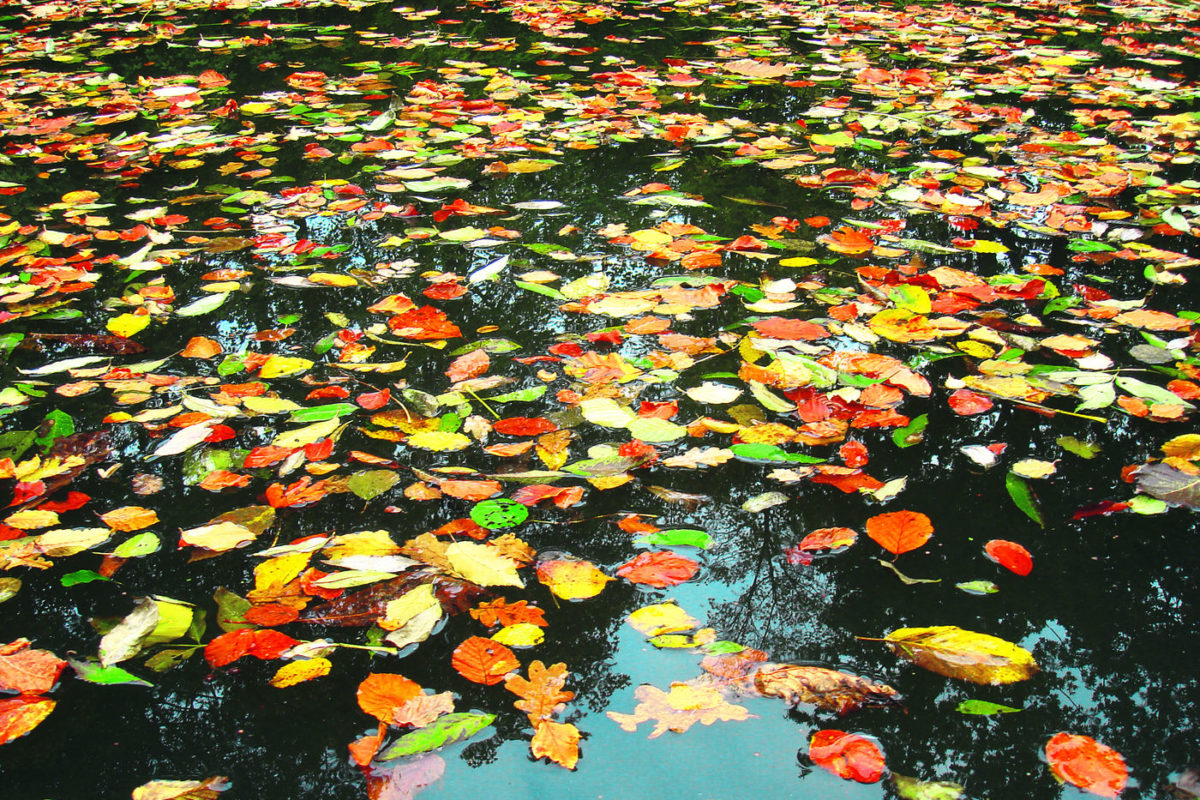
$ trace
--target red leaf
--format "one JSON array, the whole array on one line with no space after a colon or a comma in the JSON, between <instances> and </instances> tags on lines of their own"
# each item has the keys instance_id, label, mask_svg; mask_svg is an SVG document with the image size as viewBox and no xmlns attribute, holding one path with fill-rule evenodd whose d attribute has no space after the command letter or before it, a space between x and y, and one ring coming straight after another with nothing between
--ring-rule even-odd
<instances>
[{"instance_id":1,"label":"red leaf","mask_svg":"<svg viewBox=\"0 0 1200 800\"><path fill-rule=\"evenodd\" d=\"M333 448L333 440L330 438L324 438L314 442L304 445L305 457L310 461L320 461L330 456Z\"/></svg>"},{"instance_id":2,"label":"red leaf","mask_svg":"<svg viewBox=\"0 0 1200 800\"><path fill-rule=\"evenodd\" d=\"M39 509L58 513L78 509L90 501L91 497L79 491L70 491L66 499L57 501L44 502L38 506Z\"/></svg>"},{"instance_id":3,"label":"red leaf","mask_svg":"<svg viewBox=\"0 0 1200 800\"><path fill-rule=\"evenodd\" d=\"M502 486L499 482L492 480L447 480L439 482L438 487L444 494L461 499L477 502L490 498L500 493Z\"/></svg>"},{"instance_id":4,"label":"red leaf","mask_svg":"<svg viewBox=\"0 0 1200 800\"><path fill-rule=\"evenodd\" d=\"M815 483L819 483L831 485L845 493L853 493L861 489L872 491L883 487L883 482L858 470L849 473L821 472L812 476L810 480Z\"/></svg>"},{"instance_id":5,"label":"red leaf","mask_svg":"<svg viewBox=\"0 0 1200 800\"><path fill-rule=\"evenodd\" d=\"M839 449L839 455L847 466L853 468L859 468L866 465L869 460L869 454L866 446L857 440L848 440Z\"/></svg>"},{"instance_id":6,"label":"red leaf","mask_svg":"<svg viewBox=\"0 0 1200 800\"><path fill-rule=\"evenodd\" d=\"M813 762L844 779L865 783L875 783L881 778L885 765L884 755L875 743L864 736L826 728L815 733L810 742L809 756Z\"/></svg>"},{"instance_id":7,"label":"red leaf","mask_svg":"<svg viewBox=\"0 0 1200 800\"><path fill-rule=\"evenodd\" d=\"M957 389L948 399L948 403L954 412L963 416L979 414L990 410L994 404L990 398L967 389Z\"/></svg>"},{"instance_id":8,"label":"red leaf","mask_svg":"<svg viewBox=\"0 0 1200 800\"><path fill-rule=\"evenodd\" d=\"M770 338L792 340L814 340L828 336L829 332L821 325L803 320L771 317L766 319L755 321L752 325L760 335Z\"/></svg>"},{"instance_id":9,"label":"red leaf","mask_svg":"<svg viewBox=\"0 0 1200 800\"><path fill-rule=\"evenodd\" d=\"M1005 540L990 540L985 545L985 553L990 560L1021 576L1026 576L1031 572L1033 565L1032 557L1028 550L1020 544Z\"/></svg>"},{"instance_id":10,"label":"red leaf","mask_svg":"<svg viewBox=\"0 0 1200 800\"><path fill-rule=\"evenodd\" d=\"M386 388L381 391L361 394L355 398L355 402L361 407L368 410L375 410L380 408L387 404L390 399L390 390Z\"/></svg>"},{"instance_id":11,"label":"red leaf","mask_svg":"<svg viewBox=\"0 0 1200 800\"><path fill-rule=\"evenodd\" d=\"M0 646L0 690L24 694L41 694L49 691L55 684L66 663L49 651L37 649L31 649L29 640L22 638Z\"/></svg>"},{"instance_id":12,"label":"red leaf","mask_svg":"<svg viewBox=\"0 0 1200 800\"><path fill-rule=\"evenodd\" d=\"M281 462L291 454L291 448L268 445L256 447L246 456L243 466L249 469L265 467Z\"/></svg>"},{"instance_id":13,"label":"red leaf","mask_svg":"<svg viewBox=\"0 0 1200 800\"><path fill-rule=\"evenodd\" d=\"M491 532L482 527L469 518L461 518L447 523L430 532L436 536L453 536L463 534L477 540L487 539Z\"/></svg>"},{"instance_id":14,"label":"red leaf","mask_svg":"<svg viewBox=\"0 0 1200 800\"><path fill-rule=\"evenodd\" d=\"M277 658L285 651L298 644L300 641L274 630L262 630L240 629L219 635L205 646L205 658L213 668L224 666L244 656L249 655L262 660L272 660Z\"/></svg>"},{"instance_id":15,"label":"red leaf","mask_svg":"<svg viewBox=\"0 0 1200 800\"><path fill-rule=\"evenodd\" d=\"M644 552L617 569L617 574L633 583L643 584L659 588L665 588L683 583L694 576L699 566L697 562L668 551Z\"/></svg>"},{"instance_id":16,"label":"red leaf","mask_svg":"<svg viewBox=\"0 0 1200 800\"><path fill-rule=\"evenodd\" d=\"M797 546L798 550L807 552L845 548L855 543L858 536L857 532L847 527L829 527L815 530L805 536Z\"/></svg>"},{"instance_id":17,"label":"red leaf","mask_svg":"<svg viewBox=\"0 0 1200 800\"><path fill-rule=\"evenodd\" d=\"M457 672L468 680L485 685L494 685L502 682L507 675L520 667L519 661L508 647L492 640L481 637L470 637L457 647L452 655L452 665Z\"/></svg>"},{"instance_id":18,"label":"red leaf","mask_svg":"<svg viewBox=\"0 0 1200 800\"><path fill-rule=\"evenodd\" d=\"M430 306L423 306L405 312L389 319L389 328L395 335L415 339L443 339L461 337L461 331L443 312Z\"/></svg>"},{"instance_id":19,"label":"red leaf","mask_svg":"<svg viewBox=\"0 0 1200 800\"><path fill-rule=\"evenodd\" d=\"M445 373L452 382L456 382L476 377L486 372L490 367L490 358L484 350L476 350L458 357L449 366Z\"/></svg>"},{"instance_id":20,"label":"red leaf","mask_svg":"<svg viewBox=\"0 0 1200 800\"><path fill-rule=\"evenodd\" d=\"M532 506L546 499L550 499L560 508L567 508L579 502L583 496L583 487L558 487L542 484L519 487L512 495L513 500L527 506Z\"/></svg>"},{"instance_id":21,"label":"red leaf","mask_svg":"<svg viewBox=\"0 0 1200 800\"><path fill-rule=\"evenodd\" d=\"M286 624L298 619L299 613L294 607L274 603L254 606L243 613L243 619L247 622L258 626L271 627Z\"/></svg>"},{"instance_id":22,"label":"red leaf","mask_svg":"<svg viewBox=\"0 0 1200 800\"><path fill-rule=\"evenodd\" d=\"M43 481L38 480L33 482L18 482L14 488L13 499L9 506L21 505L27 501L43 495L46 491L46 487Z\"/></svg>"},{"instance_id":23,"label":"red leaf","mask_svg":"<svg viewBox=\"0 0 1200 800\"><path fill-rule=\"evenodd\" d=\"M926 543L933 533L933 527L928 517L922 513L904 510L876 515L866 520L867 535L885 549L896 555L916 549Z\"/></svg>"},{"instance_id":24,"label":"red leaf","mask_svg":"<svg viewBox=\"0 0 1200 800\"><path fill-rule=\"evenodd\" d=\"M28 733L43 721L55 707L55 701L44 697L32 695L19 695L21 696L0 700L0 745L5 744Z\"/></svg>"},{"instance_id":25,"label":"red leaf","mask_svg":"<svg viewBox=\"0 0 1200 800\"><path fill-rule=\"evenodd\" d=\"M515 436L534 436L558 430L558 426L546 418L538 417L533 418L521 417L513 417L499 420L493 424L493 429L500 434Z\"/></svg>"},{"instance_id":26,"label":"red leaf","mask_svg":"<svg viewBox=\"0 0 1200 800\"><path fill-rule=\"evenodd\" d=\"M1125 786L1128 774L1123 757L1116 751L1086 736L1060 732L1051 738L1044 748L1050 768L1061 779L1081 789L1105 797L1117 797Z\"/></svg>"}]
</instances>

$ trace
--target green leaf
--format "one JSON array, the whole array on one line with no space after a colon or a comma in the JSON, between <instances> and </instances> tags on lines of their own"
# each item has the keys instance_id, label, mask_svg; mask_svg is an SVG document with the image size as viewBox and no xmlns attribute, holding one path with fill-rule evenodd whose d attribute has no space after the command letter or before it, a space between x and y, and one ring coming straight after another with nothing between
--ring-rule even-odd
<instances>
[{"instance_id":1,"label":"green leaf","mask_svg":"<svg viewBox=\"0 0 1200 800\"><path fill-rule=\"evenodd\" d=\"M1076 252L1111 252L1118 249L1101 241L1077 239L1068 242L1067 246L1069 250Z\"/></svg>"},{"instance_id":2,"label":"green leaf","mask_svg":"<svg viewBox=\"0 0 1200 800\"><path fill-rule=\"evenodd\" d=\"M955 783L942 781L932 782L918 780L914 778L892 773L890 777L897 796L903 800L957 800L964 794L964 787Z\"/></svg>"},{"instance_id":3,"label":"green leaf","mask_svg":"<svg viewBox=\"0 0 1200 800\"><path fill-rule=\"evenodd\" d=\"M994 582L986 580L974 580L954 584L957 588L970 594L981 595L992 594L998 592L999 588Z\"/></svg>"},{"instance_id":4,"label":"green leaf","mask_svg":"<svg viewBox=\"0 0 1200 800\"><path fill-rule=\"evenodd\" d=\"M457 712L444 715L425 727L411 732L402 736L379 756L378 760L388 760L424 752L445 746L471 737L488 727L495 720L495 715L477 712Z\"/></svg>"},{"instance_id":5,"label":"green leaf","mask_svg":"<svg viewBox=\"0 0 1200 800\"><path fill-rule=\"evenodd\" d=\"M910 447L921 442L928 423L928 414L922 414L912 420L908 425L893 431L892 440L897 447L904 448Z\"/></svg>"},{"instance_id":6,"label":"green leaf","mask_svg":"<svg viewBox=\"0 0 1200 800\"><path fill-rule=\"evenodd\" d=\"M154 532L143 532L132 537L124 542L114 549L113 555L120 558L132 558L143 557L157 552L161 546L161 539Z\"/></svg>"},{"instance_id":7,"label":"green leaf","mask_svg":"<svg viewBox=\"0 0 1200 800\"><path fill-rule=\"evenodd\" d=\"M478 350L482 350L491 354L501 354L522 349L520 344L507 339L497 338L490 338L477 341L455 349L448 354L452 356L458 356Z\"/></svg>"},{"instance_id":8,"label":"green leaf","mask_svg":"<svg viewBox=\"0 0 1200 800\"><path fill-rule=\"evenodd\" d=\"M960 702L955 710L962 714L985 715L989 715L1003 713L1013 713L1021 711L1022 709L986 701L974 699L971 699Z\"/></svg>"},{"instance_id":9,"label":"green leaf","mask_svg":"<svg viewBox=\"0 0 1200 800\"><path fill-rule=\"evenodd\" d=\"M1132 512L1142 515L1155 515L1165 513L1168 509L1167 503L1160 499L1145 495L1139 494L1131 498L1128 503Z\"/></svg>"},{"instance_id":10,"label":"green leaf","mask_svg":"<svg viewBox=\"0 0 1200 800\"><path fill-rule=\"evenodd\" d=\"M799 463L806 464L825 463L826 459L800 454L789 453L778 446L764 443L738 443L730 446L730 450L738 460L750 463Z\"/></svg>"},{"instance_id":11,"label":"green leaf","mask_svg":"<svg viewBox=\"0 0 1200 800\"><path fill-rule=\"evenodd\" d=\"M320 406L304 408L293 411L289 418L290 422L304 422L308 423L325 421L341 417L359 410L359 407L351 403L334 403Z\"/></svg>"},{"instance_id":12,"label":"green leaf","mask_svg":"<svg viewBox=\"0 0 1200 800\"><path fill-rule=\"evenodd\" d=\"M77 431L72 417L59 409L55 409L46 415L38 429L40 434L34 441L41 449L43 453L48 453L57 439L66 436L70 436Z\"/></svg>"},{"instance_id":13,"label":"green leaf","mask_svg":"<svg viewBox=\"0 0 1200 800\"><path fill-rule=\"evenodd\" d=\"M494 499L482 501L473 506L470 512L471 519L477 524L489 530L503 529L517 526L524 522L529 516L529 509L524 505L515 501L506 499Z\"/></svg>"},{"instance_id":14,"label":"green leaf","mask_svg":"<svg viewBox=\"0 0 1200 800\"><path fill-rule=\"evenodd\" d=\"M1018 508L1037 524L1044 528L1045 524L1035 495L1027 481L1014 473L1010 472L1006 475L1005 483L1007 491Z\"/></svg>"},{"instance_id":15,"label":"green leaf","mask_svg":"<svg viewBox=\"0 0 1200 800\"><path fill-rule=\"evenodd\" d=\"M225 632L255 627L244 621L243 614L253 606L250 602L224 587L219 587L214 593L213 598L217 606L217 625Z\"/></svg>"},{"instance_id":16,"label":"green leaf","mask_svg":"<svg viewBox=\"0 0 1200 800\"><path fill-rule=\"evenodd\" d=\"M535 400L543 396L549 388L543 384L485 398L488 402L527 402Z\"/></svg>"},{"instance_id":17,"label":"green leaf","mask_svg":"<svg viewBox=\"0 0 1200 800\"><path fill-rule=\"evenodd\" d=\"M111 579L92 570L87 569L83 569L63 575L60 580L62 586L66 587L98 581L110 581Z\"/></svg>"},{"instance_id":18,"label":"green leaf","mask_svg":"<svg viewBox=\"0 0 1200 800\"><path fill-rule=\"evenodd\" d=\"M642 546L654 545L661 546L689 546L706 549L715 544L713 539L706 531L695 529L670 529L653 532L636 540L635 544Z\"/></svg>"},{"instance_id":19,"label":"green leaf","mask_svg":"<svg viewBox=\"0 0 1200 800\"><path fill-rule=\"evenodd\" d=\"M37 438L36 432L31 430L15 430L0 434L0 459L7 458L11 459L15 462L20 460L22 456L35 442Z\"/></svg>"},{"instance_id":20,"label":"green leaf","mask_svg":"<svg viewBox=\"0 0 1200 800\"><path fill-rule=\"evenodd\" d=\"M74 669L78 678L89 683L105 685L132 685L150 687L154 684L137 677L119 666L113 665L104 667L95 662L70 660L69 662Z\"/></svg>"},{"instance_id":21,"label":"green leaf","mask_svg":"<svg viewBox=\"0 0 1200 800\"><path fill-rule=\"evenodd\" d=\"M347 487L356 495L364 500L369 501L392 488L399 480L398 474L392 470L381 469L377 470L366 470L355 473L348 478Z\"/></svg>"},{"instance_id":22,"label":"green leaf","mask_svg":"<svg viewBox=\"0 0 1200 800\"><path fill-rule=\"evenodd\" d=\"M10 332L0 335L0 358L7 358L13 349L23 341L25 334L14 332Z\"/></svg>"},{"instance_id":23,"label":"green leaf","mask_svg":"<svg viewBox=\"0 0 1200 800\"><path fill-rule=\"evenodd\" d=\"M1055 442L1065 450L1084 459L1093 459L1101 450L1101 446L1088 442L1082 441L1073 436L1061 436Z\"/></svg>"},{"instance_id":24,"label":"green leaf","mask_svg":"<svg viewBox=\"0 0 1200 800\"><path fill-rule=\"evenodd\" d=\"M564 300L567 298L559 291L551 287L525 281L517 280L512 281L518 288L539 294L558 300Z\"/></svg>"}]
</instances>

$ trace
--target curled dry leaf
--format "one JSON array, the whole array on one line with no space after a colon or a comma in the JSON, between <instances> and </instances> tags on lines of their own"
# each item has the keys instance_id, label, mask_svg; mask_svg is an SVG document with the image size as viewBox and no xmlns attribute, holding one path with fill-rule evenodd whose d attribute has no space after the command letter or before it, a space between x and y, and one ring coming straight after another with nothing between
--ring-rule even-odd
<instances>
[{"instance_id":1,"label":"curled dry leaf","mask_svg":"<svg viewBox=\"0 0 1200 800\"><path fill-rule=\"evenodd\" d=\"M876 684L860 676L821 667L786 664L764 664L754 674L754 688L764 696L781 698L789 705L811 704L842 714L865 707L880 707L899 703L899 696L895 689L884 684Z\"/></svg>"}]
</instances>

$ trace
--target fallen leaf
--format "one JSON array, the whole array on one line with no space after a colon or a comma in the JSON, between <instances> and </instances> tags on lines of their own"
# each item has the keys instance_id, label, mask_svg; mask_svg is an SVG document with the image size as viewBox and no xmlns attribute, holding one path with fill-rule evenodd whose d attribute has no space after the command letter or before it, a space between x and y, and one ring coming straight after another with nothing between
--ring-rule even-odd
<instances>
[{"instance_id":1,"label":"fallen leaf","mask_svg":"<svg viewBox=\"0 0 1200 800\"><path fill-rule=\"evenodd\" d=\"M385 724L391 724L396 711L406 703L422 694L422 690L419 684L399 674L381 673L371 673L359 684L356 695L358 704L361 709Z\"/></svg>"},{"instance_id":2,"label":"fallen leaf","mask_svg":"<svg viewBox=\"0 0 1200 800\"><path fill-rule=\"evenodd\" d=\"M886 685L873 683L867 679L848 673L820 667L785 664L768 664L760 667L754 674L754 687L759 693L769 697L778 697L791 706L810 704L842 714L865 707L877 707L898 704L899 696L895 689Z\"/></svg>"},{"instance_id":3,"label":"fallen leaf","mask_svg":"<svg viewBox=\"0 0 1200 800\"><path fill-rule=\"evenodd\" d=\"M1090 793L1105 797L1117 797L1126 786L1128 774L1124 759L1117 751L1087 736L1061 732L1054 735L1045 745L1045 753L1051 770L1059 779Z\"/></svg>"},{"instance_id":4,"label":"fallen leaf","mask_svg":"<svg viewBox=\"0 0 1200 800\"><path fill-rule=\"evenodd\" d=\"M635 691L635 698L639 701L632 714L609 711L606 715L627 732L635 732L640 723L650 721L655 723L648 738L656 738L669 730L679 733L685 732L697 723L711 725L719 721L742 721L753 717L746 708L728 702L716 688L675 681L666 692L648 684L639 685Z\"/></svg>"},{"instance_id":5,"label":"fallen leaf","mask_svg":"<svg viewBox=\"0 0 1200 800\"><path fill-rule=\"evenodd\" d=\"M928 517L920 512L903 510L875 515L867 520L866 529L868 536L889 552L898 555L919 548L927 542L933 533L933 527Z\"/></svg>"},{"instance_id":6,"label":"fallen leaf","mask_svg":"<svg viewBox=\"0 0 1200 800\"><path fill-rule=\"evenodd\" d=\"M883 639L897 655L935 673L980 684L1004 684L1030 679L1039 669L1032 656L1027 650L997 637L965 630L955 626L935 626L923 628L903 628L890 632Z\"/></svg>"},{"instance_id":7,"label":"fallen leaf","mask_svg":"<svg viewBox=\"0 0 1200 800\"><path fill-rule=\"evenodd\" d=\"M876 783L882 776L885 766L884 754L875 743L864 736L833 729L826 729L815 732L810 741L809 756L813 762L846 780L852 780L862 783Z\"/></svg>"},{"instance_id":8,"label":"fallen leaf","mask_svg":"<svg viewBox=\"0 0 1200 800\"><path fill-rule=\"evenodd\" d=\"M0 646L0 690L21 694L37 695L49 692L57 682L59 675L68 663L48 651L32 648L29 639L22 638Z\"/></svg>"},{"instance_id":9,"label":"fallen leaf","mask_svg":"<svg viewBox=\"0 0 1200 800\"><path fill-rule=\"evenodd\" d=\"M1031 555L1027 549L1018 543L1005 540L990 540L985 545L985 553L989 559L1018 575L1025 576L1031 572L1033 564Z\"/></svg>"}]
</instances>

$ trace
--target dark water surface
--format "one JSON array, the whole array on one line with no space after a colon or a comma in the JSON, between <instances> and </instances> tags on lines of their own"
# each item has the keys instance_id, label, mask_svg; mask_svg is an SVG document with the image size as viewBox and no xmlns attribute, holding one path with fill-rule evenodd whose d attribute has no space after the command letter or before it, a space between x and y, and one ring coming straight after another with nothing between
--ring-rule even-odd
<instances>
[{"instance_id":1,"label":"dark water surface","mask_svg":"<svg viewBox=\"0 0 1200 800\"><path fill-rule=\"evenodd\" d=\"M288 800L367 798L869 798L898 796L891 784L842 781L807 758L811 734L829 727L873 736L893 773L963 785L966 798L1072 798L1046 768L1043 744L1059 730L1093 737L1122 753L1131 775L1124 797L1171 797L1170 784L1199 762L1192 721L1199 716L1194 490L1106 514L1077 514L1136 496L1121 469L1163 457L1162 444L1194 430L1188 398L1200 371L1195 325L1197 92L1200 18L1192 4L1010 4L640 3L191 3L10 3L0 57L0 252L4 258L5 432L36 430L55 408L75 425L46 439L46 457L85 453L88 463L45 487L49 500L84 491L91 502L61 515L60 529L102 526L96 515L131 504L155 510L162 550L124 563L109 581L62 585L132 534L32 569L16 553L45 530L4 526L2 577L20 577L21 591L0 606L0 643L24 637L64 658L95 659L100 633L151 594L191 603L208 614L203 643L217 636L215 590L251 591L257 551L305 536L385 529L398 545L471 512L465 499L408 500L403 489L418 481L546 469L534 454L498 459L481 446L529 438L493 435L458 452L438 452L369 436L371 410L345 415L324 479L378 467L351 460L355 450L391 461L400 483L369 502L345 492L278 509L273 526L251 546L193 562L177 536L307 474L241 466L247 451L296 426L284 415L237 410L230 439L149 461L184 402L257 377L233 367L240 353L312 359L312 369L265 381L279 397L299 403L330 379L358 394L390 387L395 410L406 386L444 399L433 415L448 432L470 417L548 417L574 432L567 469L595 447L630 443L630 431L584 420L560 391L679 403L678 424L706 417L804 425L796 413L697 401L682 393L709 380L744 390L734 404L755 405L744 370L747 322L774 316L819 322L828 335L762 346L818 358L835 351L891 355L929 383L928 393L904 384L898 414L929 419L922 440L900 448L890 427L849 428L871 456L862 473L907 484L890 498L813 482L807 466L733 459L700 470L662 464L694 447L730 448L729 431L655 441L658 460L630 467L631 483L603 489L568 471L553 481L587 490L582 502L564 511L544 502L513 532L538 553L569 552L611 574L643 549L614 522L633 511L663 529L700 528L715 540L712 549L672 548L701 564L694 579L664 590L616 579L592 600L562 602L525 567L524 586L488 590L544 609L546 640L516 658L566 664L575 697L557 717L584 732L575 772L529 757L530 726L503 685L472 684L449 667L454 648L487 629L460 613L404 657L338 648L330 675L282 690L267 683L284 661L244 658L213 670L202 652L159 674L139 654L120 665L154 685L95 685L64 672L53 713L31 733L0 748L4 800L119 798L151 779L231 778L225 797ZM696 679L703 649L657 649L624 621L632 610L670 598L725 640L763 651L768 661L838 668L897 688L903 706L839 714L726 689L753 717L648 739L651 723L627 734L605 712L633 712L636 687ZM468 743L360 770L345 746L374 727L354 696L368 673L398 673L497 720ZM872 639L900 627L953 625L1003 638L1033 652L1041 672L1018 684L980 686L921 670ZM554 288L596 272L609 282L574 298L643 290L672 275L725 290L714 307L663 308L607 317L513 283L532 269L557 272ZM849 550L796 565L784 553L812 530L843 525L863 533L868 517L905 508L929 516L934 537L895 563L906 576L941 581L906 585L876 559L889 555L863 534ZM383 328L369 306L397 292L442 310L462 332L443 350ZM701 250L752 235L759 242L721 250L719 266L689 272L671 252L649 258L618 237L667 223L695 226ZM490 372L516 382L447 398L452 350L491 337L521 346L492 356ZM641 371L624 384L565 376L572 360L519 363L566 341ZM653 314L712 347L676 363L655 336L627 332L616 346L583 338ZM408 361L397 373L338 369L337 332L383 334L368 362ZM1053 477L1029 480L1045 526L1021 511L1006 488L1008 471L1023 458L1055 462ZM964 325L904 342L870 320L893 307ZM1081 388L1115 374L1177 391L1180 404L1131 383L1114 391L1126 400L1077 412ZM817 391L852 419L869 410L857 393L887 377L841 373ZM132 336L145 352L123 354L112 341L61 336L111 333L113 319L141 308L154 320ZM1033 554L1033 572L1020 577L983 557L985 541L1016 540ZM244 271L219 309L180 317L224 268ZM371 634L299 621L280 628L295 639L365 644ZM964 301L938 267L958 269L1015 291ZM1036 368L1009 396L979 377L997 374L993 357ZM958 415L946 400L965 380L995 404L981 414ZM207 492L198 481L216 466L251 477L247 487ZM1142 301L1175 321L1153 329L1115 318ZM457 198L504 213L433 220L432 213ZM437 237L468 226L519 232L491 243ZM452 273L469 289L461 298L428 300L420 293ZM545 157L558 163L545 171L505 175L486 165ZM196 335L216 340L225 354L196 360L178 353ZM684 204L638 204L634 189L658 182ZM833 444L782 443L783 450L844 463ZM960 448L1005 443L998 465L985 470ZM429 169L462 185L399 187L431 176L384 174L397 168ZM545 384L550 391L531 402L485 403L499 393ZM829 248L835 228L872 238L861 253ZM146 372L186 379L162 390L118 383ZM969 698L1021 709L984 717L955 710ZM86 354L107 359L66 371L27 372ZM652 487L708 496L701 505L663 500ZM1099 446L1090 460L1063 449L1063 436ZM313 272L352 278L354 285L302 284ZM160 477L161 492L135 494L135 474ZM969 595L957 582L994 580L998 593ZM769 491L784 497L761 512L742 505ZM506 255L496 281L466 279ZM1089 337L1091 344L1042 345L1055 334ZM1001 252L972 252L960 238L997 243ZM85 261L93 276L47 277ZM1049 186L1066 188L1039 202L1020 200ZM526 201L558 201L554 209L512 208Z\"/></svg>"}]
</instances>

